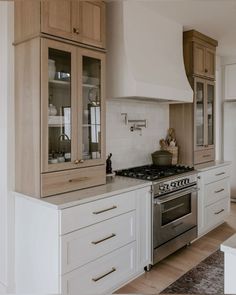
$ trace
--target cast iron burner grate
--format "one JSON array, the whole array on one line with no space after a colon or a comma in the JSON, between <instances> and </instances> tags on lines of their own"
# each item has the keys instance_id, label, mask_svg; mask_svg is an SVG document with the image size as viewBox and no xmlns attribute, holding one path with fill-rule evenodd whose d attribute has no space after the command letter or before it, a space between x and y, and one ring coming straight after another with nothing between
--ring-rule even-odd
<instances>
[{"instance_id":1,"label":"cast iron burner grate","mask_svg":"<svg viewBox=\"0 0 236 295\"><path fill-rule=\"evenodd\" d=\"M184 173L191 171L195 170L194 169L193 167L176 165L177 166L162 166L162 167L154 165L147 165L143 166L126 169L116 171L116 175L134 178L153 181L163 178Z\"/></svg>"}]
</instances>

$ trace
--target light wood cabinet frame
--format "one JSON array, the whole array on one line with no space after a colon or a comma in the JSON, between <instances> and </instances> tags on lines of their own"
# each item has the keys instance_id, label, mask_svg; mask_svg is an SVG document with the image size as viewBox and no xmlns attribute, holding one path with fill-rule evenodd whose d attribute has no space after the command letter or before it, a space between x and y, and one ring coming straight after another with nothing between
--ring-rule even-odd
<instances>
[{"instance_id":1,"label":"light wood cabinet frame","mask_svg":"<svg viewBox=\"0 0 236 295\"><path fill-rule=\"evenodd\" d=\"M80 73L77 69L81 67L81 65L77 59L77 50L75 46L69 45L64 43L51 40L47 39L42 39L41 56L41 163L42 171L40 172L45 172L77 168L79 167L73 162L78 159L78 135L77 131L78 119L78 115L77 110L80 109L79 101L77 98L77 82L77 78ZM63 51L71 53L71 101L72 119L71 124L72 128L71 145L71 162L68 162L56 164L48 164L48 100L49 96L48 77L48 56L49 48L57 49ZM79 80L82 80L81 75Z\"/></svg>"},{"instance_id":2,"label":"light wood cabinet frame","mask_svg":"<svg viewBox=\"0 0 236 295\"><path fill-rule=\"evenodd\" d=\"M106 5L105 1L99 0L92 0L88 1L82 0L18 0L14 2L15 20L15 45L37 37L48 37L56 39L58 38L66 42L71 43L75 42L81 46L92 48L95 47L101 50L105 50L106 44L105 24L106 22ZM55 5L55 9L51 7L51 5Z\"/></svg>"}]
</instances>

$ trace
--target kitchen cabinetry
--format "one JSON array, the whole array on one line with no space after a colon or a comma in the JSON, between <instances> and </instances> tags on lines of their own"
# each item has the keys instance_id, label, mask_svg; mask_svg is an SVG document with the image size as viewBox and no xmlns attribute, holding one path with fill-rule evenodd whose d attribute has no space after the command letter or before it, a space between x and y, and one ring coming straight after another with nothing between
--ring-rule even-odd
<instances>
[{"instance_id":1,"label":"kitchen cabinetry","mask_svg":"<svg viewBox=\"0 0 236 295\"><path fill-rule=\"evenodd\" d=\"M230 209L230 183L229 179L230 173L230 167L228 163L226 163L222 166L217 166L204 169L199 175L198 185L200 189L198 195L198 235L200 236L206 233L222 223L229 213Z\"/></svg>"},{"instance_id":2,"label":"kitchen cabinetry","mask_svg":"<svg viewBox=\"0 0 236 295\"><path fill-rule=\"evenodd\" d=\"M105 48L105 3L102 1L82 1L78 0L74 1L66 0L61 0L59 4L57 0L53 0L35 1L28 0L24 1L15 1L15 39L16 43L40 35L41 33L89 45L101 48ZM33 16L30 23L25 17L26 13Z\"/></svg>"},{"instance_id":3,"label":"kitchen cabinetry","mask_svg":"<svg viewBox=\"0 0 236 295\"><path fill-rule=\"evenodd\" d=\"M193 165L214 161L215 157L215 84L214 80L215 74L215 47L218 42L206 36L194 31L184 32L184 54L186 71L190 83L194 91L194 104L185 105L187 104L171 105L170 108L170 125L175 128L180 148L179 161L184 164Z\"/></svg>"},{"instance_id":4,"label":"kitchen cabinetry","mask_svg":"<svg viewBox=\"0 0 236 295\"><path fill-rule=\"evenodd\" d=\"M214 80L215 78L215 65L216 47L219 43L217 41L194 30L184 32L183 36L184 40L184 55L186 72L188 76L198 76Z\"/></svg>"},{"instance_id":5,"label":"kitchen cabinetry","mask_svg":"<svg viewBox=\"0 0 236 295\"><path fill-rule=\"evenodd\" d=\"M16 147L16 191L36 197L43 197L105 183L105 112L104 91L105 83L104 79L105 59L105 54L57 41L44 38L35 38L16 46ZM28 160L21 158L26 152ZM22 74L26 69L27 73L22 77Z\"/></svg>"},{"instance_id":6,"label":"kitchen cabinetry","mask_svg":"<svg viewBox=\"0 0 236 295\"><path fill-rule=\"evenodd\" d=\"M194 135L195 133L194 158L194 164L198 164L215 160L215 151L214 147L215 139L215 119L214 115L215 111L215 86L214 81L211 81L199 78L194 78L194 90L195 98L194 100L195 104L194 108L195 130Z\"/></svg>"},{"instance_id":7,"label":"kitchen cabinetry","mask_svg":"<svg viewBox=\"0 0 236 295\"><path fill-rule=\"evenodd\" d=\"M150 264L151 258L151 199L150 186L145 187L91 202L62 209L48 205L42 201L36 201L20 195L16 195L16 292L40 293L85 294L100 294L111 293L144 271L144 267Z\"/></svg>"}]
</instances>

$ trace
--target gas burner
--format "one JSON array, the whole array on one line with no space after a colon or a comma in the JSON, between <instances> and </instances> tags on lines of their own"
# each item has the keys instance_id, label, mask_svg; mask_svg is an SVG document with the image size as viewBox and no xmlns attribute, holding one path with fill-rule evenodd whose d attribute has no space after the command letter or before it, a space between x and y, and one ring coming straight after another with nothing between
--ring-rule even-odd
<instances>
[{"instance_id":1,"label":"gas burner","mask_svg":"<svg viewBox=\"0 0 236 295\"><path fill-rule=\"evenodd\" d=\"M174 176L180 174L190 172L194 170L194 168L192 167L176 165L177 166L167 166L163 167L152 165L144 165L146 166L135 167L133 168L120 170L116 172L117 175L146 180L152 181L156 181L163 178L168 177Z\"/></svg>"}]
</instances>

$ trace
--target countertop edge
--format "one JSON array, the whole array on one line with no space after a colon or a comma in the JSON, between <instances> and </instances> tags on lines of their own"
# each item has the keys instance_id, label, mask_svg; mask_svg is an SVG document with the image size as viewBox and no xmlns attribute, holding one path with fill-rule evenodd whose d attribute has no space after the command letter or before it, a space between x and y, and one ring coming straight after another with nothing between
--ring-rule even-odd
<instances>
[{"instance_id":1,"label":"countertop edge","mask_svg":"<svg viewBox=\"0 0 236 295\"><path fill-rule=\"evenodd\" d=\"M89 197L87 197L73 201L69 201L62 204L54 204L47 201L43 198L37 198L22 194L18 192L13 192L15 196L15 197L19 197L27 199L38 204L52 209L61 210L80 205L103 199L131 191L138 189L144 188L152 185L152 182L147 181L143 182L145 183L135 184L129 187L125 187L120 189L105 193L96 195ZM79 189L78 192L80 191Z\"/></svg>"},{"instance_id":2,"label":"countertop edge","mask_svg":"<svg viewBox=\"0 0 236 295\"><path fill-rule=\"evenodd\" d=\"M209 164L209 166L204 167L200 168L202 167L196 167L197 172L203 172L214 169L218 167L220 167L227 166L232 164L232 162L228 161L219 161L221 162L216 162Z\"/></svg>"}]
</instances>

